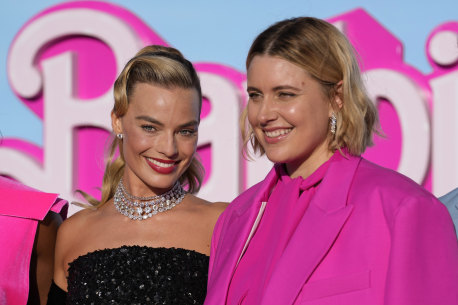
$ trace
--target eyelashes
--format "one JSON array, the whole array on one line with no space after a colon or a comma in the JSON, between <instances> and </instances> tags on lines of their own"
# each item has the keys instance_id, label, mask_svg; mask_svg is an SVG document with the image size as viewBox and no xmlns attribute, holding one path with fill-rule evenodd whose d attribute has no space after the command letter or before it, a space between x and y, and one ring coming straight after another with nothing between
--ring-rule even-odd
<instances>
[{"instance_id":1,"label":"eyelashes","mask_svg":"<svg viewBox=\"0 0 458 305\"><path fill-rule=\"evenodd\" d=\"M178 131L177 132L178 134L187 137L192 137L196 135L198 131L198 129L196 128L185 128ZM155 132L159 131L159 129L152 125L147 125L145 124L140 126L145 131L149 133L155 133Z\"/></svg>"},{"instance_id":2,"label":"eyelashes","mask_svg":"<svg viewBox=\"0 0 458 305\"><path fill-rule=\"evenodd\" d=\"M296 97L297 95L296 93L284 91L279 91L281 92L277 92L275 96L278 99L288 99ZM248 96L250 100L257 100L263 97L263 94L258 92L248 92Z\"/></svg>"},{"instance_id":3,"label":"eyelashes","mask_svg":"<svg viewBox=\"0 0 458 305\"><path fill-rule=\"evenodd\" d=\"M281 98L288 98L295 97L296 95L295 93L287 92L281 92L277 95Z\"/></svg>"},{"instance_id":4,"label":"eyelashes","mask_svg":"<svg viewBox=\"0 0 458 305\"><path fill-rule=\"evenodd\" d=\"M141 125L141 128L146 131L149 132L153 132L157 130L153 125Z\"/></svg>"},{"instance_id":5,"label":"eyelashes","mask_svg":"<svg viewBox=\"0 0 458 305\"><path fill-rule=\"evenodd\" d=\"M185 136L190 137L194 136L197 132L197 130L195 129L183 129L185 130L181 130L180 129L179 134Z\"/></svg>"}]
</instances>

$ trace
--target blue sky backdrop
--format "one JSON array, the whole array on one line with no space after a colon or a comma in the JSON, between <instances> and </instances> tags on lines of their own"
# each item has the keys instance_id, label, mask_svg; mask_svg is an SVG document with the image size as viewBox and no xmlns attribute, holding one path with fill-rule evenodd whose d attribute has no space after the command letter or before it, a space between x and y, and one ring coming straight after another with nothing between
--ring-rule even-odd
<instances>
[{"instance_id":1,"label":"blue sky backdrop","mask_svg":"<svg viewBox=\"0 0 458 305\"><path fill-rule=\"evenodd\" d=\"M193 62L210 62L224 64L245 72L244 62L246 54L253 39L258 33L274 22L286 18L307 15L326 19L347 12L356 8L363 8L399 39L403 42L405 61L426 74L431 70L426 59L425 48L427 37L435 27L445 22L458 20L458 0L438 0L434 1L414 0L292 0L275 1L271 0L244 0L229 1L215 0L171 1L116 0L107 2L118 4L136 14L167 42L180 50ZM7 1L3 0L0 5L0 132L5 137L14 137L24 139L41 146L42 140L42 125L40 120L32 113L14 96L7 81L6 62L9 47L15 35L28 20L41 11L64 1L50 0L23 0Z\"/></svg>"}]
</instances>

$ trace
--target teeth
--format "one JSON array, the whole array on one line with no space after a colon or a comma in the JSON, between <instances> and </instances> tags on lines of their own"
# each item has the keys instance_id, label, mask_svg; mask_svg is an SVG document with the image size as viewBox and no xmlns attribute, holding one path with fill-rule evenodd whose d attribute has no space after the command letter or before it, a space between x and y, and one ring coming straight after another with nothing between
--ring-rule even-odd
<instances>
[{"instance_id":1,"label":"teeth","mask_svg":"<svg viewBox=\"0 0 458 305\"><path fill-rule=\"evenodd\" d=\"M278 129L280 130L270 131L272 132L267 131L263 132L265 133L267 137L272 138L280 136L286 134L287 134L293 129Z\"/></svg>"},{"instance_id":2,"label":"teeth","mask_svg":"<svg viewBox=\"0 0 458 305\"><path fill-rule=\"evenodd\" d=\"M150 162L158 166L167 168L170 167L174 166L174 163L163 163L153 159L149 158L147 158L149 162Z\"/></svg>"}]
</instances>

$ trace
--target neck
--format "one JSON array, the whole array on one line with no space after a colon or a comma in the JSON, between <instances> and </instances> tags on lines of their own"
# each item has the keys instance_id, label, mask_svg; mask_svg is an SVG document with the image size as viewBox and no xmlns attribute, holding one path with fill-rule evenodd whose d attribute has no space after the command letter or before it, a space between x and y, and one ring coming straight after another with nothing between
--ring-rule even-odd
<instances>
[{"instance_id":1,"label":"neck","mask_svg":"<svg viewBox=\"0 0 458 305\"><path fill-rule=\"evenodd\" d=\"M125 173L121 179L123 185L126 191L131 195L138 197L147 197L160 195L165 193L171 189L174 185L173 183L170 187L166 188L155 188L150 186L146 184L136 176L131 173Z\"/></svg>"},{"instance_id":2,"label":"neck","mask_svg":"<svg viewBox=\"0 0 458 305\"><path fill-rule=\"evenodd\" d=\"M332 157L333 152L328 150L326 145L326 147L324 150L316 151L309 155L306 159L301 162L290 162L285 163L286 170L288 174L291 178L301 177L305 179L315 172L318 168Z\"/></svg>"}]
</instances>

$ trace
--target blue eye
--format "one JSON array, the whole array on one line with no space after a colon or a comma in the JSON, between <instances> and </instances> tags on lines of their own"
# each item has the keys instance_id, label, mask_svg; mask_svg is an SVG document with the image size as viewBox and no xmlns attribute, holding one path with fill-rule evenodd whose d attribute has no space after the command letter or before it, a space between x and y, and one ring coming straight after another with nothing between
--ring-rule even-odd
<instances>
[{"instance_id":1,"label":"blue eye","mask_svg":"<svg viewBox=\"0 0 458 305\"><path fill-rule=\"evenodd\" d=\"M148 132L152 132L157 130L156 129L154 126L150 125L141 125L141 128L146 131Z\"/></svg>"},{"instance_id":2,"label":"blue eye","mask_svg":"<svg viewBox=\"0 0 458 305\"><path fill-rule=\"evenodd\" d=\"M279 97L284 97L289 98L287 97L292 97L296 96L296 94L288 92L280 92L279 95Z\"/></svg>"},{"instance_id":3,"label":"blue eye","mask_svg":"<svg viewBox=\"0 0 458 305\"><path fill-rule=\"evenodd\" d=\"M180 130L179 133L184 136L192 136L196 134L197 130L191 129L182 129L184 130Z\"/></svg>"},{"instance_id":4,"label":"blue eye","mask_svg":"<svg viewBox=\"0 0 458 305\"><path fill-rule=\"evenodd\" d=\"M261 94L257 92L248 92L249 99L253 100L258 98L261 97Z\"/></svg>"}]
</instances>

